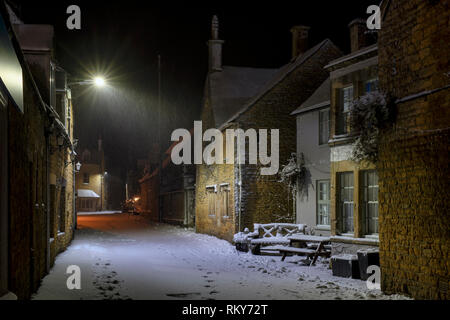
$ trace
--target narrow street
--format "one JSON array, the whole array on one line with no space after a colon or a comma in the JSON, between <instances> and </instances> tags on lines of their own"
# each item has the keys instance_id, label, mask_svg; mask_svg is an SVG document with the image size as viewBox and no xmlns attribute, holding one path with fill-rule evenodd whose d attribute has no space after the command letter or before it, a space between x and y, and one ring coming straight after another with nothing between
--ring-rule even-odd
<instances>
[{"instance_id":1,"label":"narrow street","mask_svg":"<svg viewBox=\"0 0 450 320\"><path fill-rule=\"evenodd\" d=\"M301 257L292 257L283 262L276 256L258 256L237 252L233 246L227 242L210 236L195 233L191 230L165 225L150 224L138 216L131 216L127 214L87 215L78 217L78 230L72 243L66 251L58 256L54 266L49 275L44 278L38 293L34 295L33 299L68 299L72 300L91 299L237 299L259 299L263 300L278 299L402 299L402 296L387 296L377 291L369 291L363 281L332 277L331 272L323 260L314 267L302 266ZM78 265L81 270L81 290L67 290L66 281L69 276L65 271L69 265Z\"/></svg>"}]
</instances>

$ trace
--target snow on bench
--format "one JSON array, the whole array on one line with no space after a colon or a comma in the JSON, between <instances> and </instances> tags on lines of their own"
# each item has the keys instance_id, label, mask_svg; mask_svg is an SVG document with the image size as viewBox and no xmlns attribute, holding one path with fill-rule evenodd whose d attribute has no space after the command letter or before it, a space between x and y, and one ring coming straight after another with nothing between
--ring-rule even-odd
<instances>
[{"instance_id":1,"label":"snow on bench","mask_svg":"<svg viewBox=\"0 0 450 320\"><path fill-rule=\"evenodd\" d=\"M265 250L265 247L275 245L289 245L290 241L288 238L296 234L305 234L306 225L302 224L272 223L270 224L254 224L254 230L251 234L248 229L235 235L234 240L237 249L241 251L247 251L250 249L253 254L260 254L261 249Z\"/></svg>"}]
</instances>

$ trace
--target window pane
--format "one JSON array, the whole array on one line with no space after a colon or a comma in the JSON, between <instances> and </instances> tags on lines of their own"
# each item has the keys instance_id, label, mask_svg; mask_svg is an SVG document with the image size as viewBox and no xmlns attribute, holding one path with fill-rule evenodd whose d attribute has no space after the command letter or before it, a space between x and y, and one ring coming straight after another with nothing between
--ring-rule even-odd
<instances>
[{"instance_id":1,"label":"window pane","mask_svg":"<svg viewBox=\"0 0 450 320\"><path fill-rule=\"evenodd\" d=\"M322 181L317 181L317 224L322 225L330 225L330 194L329 195L330 187L330 180L324 180Z\"/></svg>"},{"instance_id":2,"label":"window pane","mask_svg":"<svg viewBox=\"0 0 450 320\"><path fill-rule=\"evenodd\" d=\"M340 211L338 216L340 220L341 232L345 233L348 232L353 232L354 229L353 224L353 210L354 206L353 199L354 195L353 180L353 172L347 172L345 173L339 173L339 200L340 202L338 207Z\"/></svg>"}]
</instances>

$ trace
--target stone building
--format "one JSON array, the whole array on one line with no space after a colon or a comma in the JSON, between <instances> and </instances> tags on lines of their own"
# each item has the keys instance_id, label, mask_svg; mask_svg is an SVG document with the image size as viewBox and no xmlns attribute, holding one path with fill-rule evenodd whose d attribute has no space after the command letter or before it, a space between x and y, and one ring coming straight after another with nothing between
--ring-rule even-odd
<instances>
[{"instance_id":1,"label":"stone building","mask_svg":"<svg viewBox=\"0 0 450 320\"><path fill-rule=\"evenodd\" d=\"M313 228L316 235L330 235L331 227L330 192L330 148L328 144L329 139L330 117L330 101L331 83L329 77L303 104L291 114L297 118L297 161L298 165L303 165L306 173L301 184L299 180L296 192L296 213L297 223L301 223Z\"/></svg>"},{"instance_id":2,"label":"stone building","mask_svg":"<svg viewBox=\"0 0 450 320\"><path fill-rule=\"evenodd\" d=\"M241 129L245 132L249 129L279 129L279 157L280 165L287 164L289 159L296 149L295 120L290 114L310 96L329 75L323 68L326 64L340 56L342 52L329 40L325 40L308 50L308 27L300 26L292 28L293 40L293 56L291 62L277 70L223 66L221 50L224 42L218 38L218 19L214 17L212 29L212 38L209 42L210 55L209 60L209 72L206 79L202 115L203 130L217 127L222 133L224 142L227 129ZM254 165L240 163L236 157L234 164L197 165L196 192L196 226L197 232L210 234L231 241L234 234L246 228L253 228L253 223L288 222L295 222L292 191L287 185L280 183L278 175L266 176L260 175L261 163Z\"/></svg>"},{"instance_id":3,"label":"stone building","mask_svg":"<svg viewBox=\"0 0 450 320\"><path fill-rule=\"evenodd\" d=\"M1 162L2 178L1 218L0 223L1 232L0 259L0 295L9 292L20 299L27 299L38 288L40 281L49 270L57 253L64 248L73 236L73 164L72 160L73 150L72 124L68 120L71 114L70 92L56 85L55 76L58 69L53 52L53 27L45 25L28 25L23 23L2 0L0 6L1 21L0 28L2 51L0 58L3 64L8 64L17 73L11 73L7 76L1 75L1 117L2 125L1 146L4 151ZM51 197L51 185L55 185L55 197ZM62 98L58 104L56 97Z\"/></svg>"},{"instance_id":4,"label":"stone building","mask_svg":"<svg viewBox=\"0 0 450 320\"><path fill-rule=\"evenodd\" d=\"M105 211L107 208L108 193L106 180L108 179L108 174L105 168L105 161L104 152L101 139L99 139L97 149L91 149L85 148L79 155L78 160L81 165L80 171L76 174L75 185L77 192L77 197L76 204L77 212L88 212Z\"/></svg>"},{"instance_id":5,"label":"stone building","mask_svg":"<svg viewBox=\"0 0 450 320\"><path fill-rule=\"evenodd\" d=\"M379 152L378 168L380 191L380 254L382 289L389 293L406 293L418 299L450 299L450 216L449 212L450 164L449 158L450 124L450 64L449 1L392 0L384 1L382 27L378 34L380 88L396 100L396 122L383 130Z\"/></svg>"},{"instance_id":6,"label":"stone building","mask_svg":"<svg viewBox=\"0 0 450 320\"><path fill-rule=\"evenodd\" d=\"M330 72L331 88L330 97L331 109L330 138L329 142L330 150L330 200L331 218L330 223L332 238L332 255L343 253L356 254L358 249L370 247L377 247L379 243L378 236L379 232L378 213L378 175L374 164L366 161L358 162L353 161L353 154L356 139L360 133L350 126L350 113L354 100L371 92L377 90L378 78L378 66L377 45L370 45L365 21L358 19L350 22L351 53L329 63L325 68Z\"/></svg>"},{"instance_id":7,"label":"stone building","mask_svg":"<svg viewBox=\"0 0 450 320\"><path fill-rule=\"evenodd\" d=\"M177 143L173 143L169 149L164 154L164 159L161 164L161 176L159 167L154 165L153 155L150 156L148 169L144 173L143 177L139 180L140 186L140 195L137 203L140 211L154 221L158 221L166 223L191 227L195 225L195 165L175 165L171 159L171 154L172 150Z\"/></svg>"}]
</instances>

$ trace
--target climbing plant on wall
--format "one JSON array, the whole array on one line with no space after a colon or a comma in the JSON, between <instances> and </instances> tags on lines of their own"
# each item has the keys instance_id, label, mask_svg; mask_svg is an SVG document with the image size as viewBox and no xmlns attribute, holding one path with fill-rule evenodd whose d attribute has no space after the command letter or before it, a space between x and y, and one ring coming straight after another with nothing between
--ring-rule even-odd
<instances>
[{"instance_id":1,"label":"climbing plant on wall","mask_svg":"<svg viewBox=\"0 0 450 320\"><path fill-rule=\"evenodd\" d=\"M353 150L352 159L357 162L368 161L376 163L378 159L378 149L381 129L393 123L394 119L394 104L390 102L392 100L383 93L379 91L375 91L366 94L353 102L350 115L350 124L352 131L358 134Z\"/></svg>"}]
</instances>

